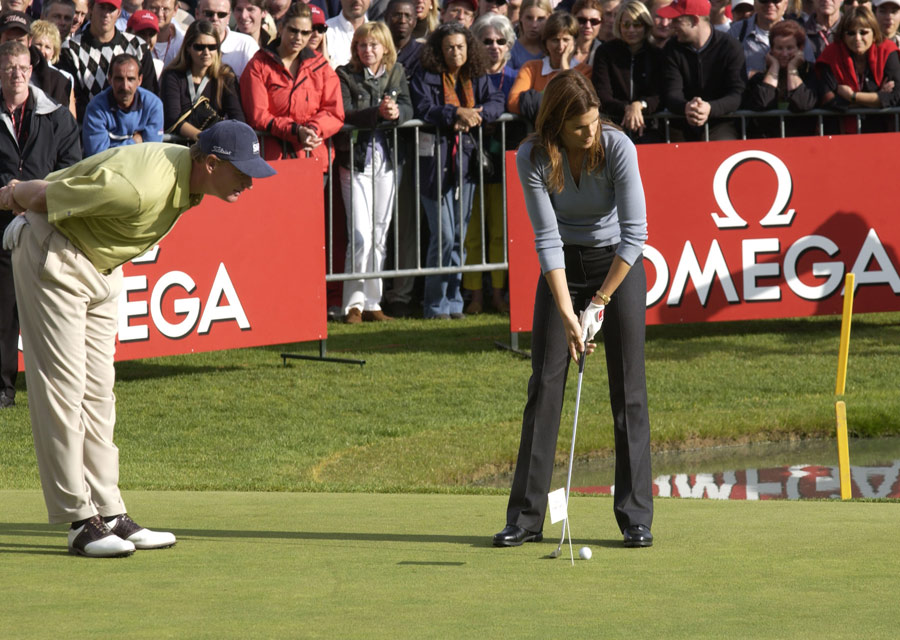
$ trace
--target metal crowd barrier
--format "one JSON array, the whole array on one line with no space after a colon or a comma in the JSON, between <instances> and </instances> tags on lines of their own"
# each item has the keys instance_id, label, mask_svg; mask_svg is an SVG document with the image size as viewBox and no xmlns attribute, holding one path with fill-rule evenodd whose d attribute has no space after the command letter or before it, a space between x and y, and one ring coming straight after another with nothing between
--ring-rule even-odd
<instances>
[{"instance_id":1,"label":"metal crowd barrier","mask_svg":"<svg viewBox=\"0 0 900 640\"><path fill-rule=\"evenodd\" d=\"M748 130L748 121L778 118L781 139L787 137L785 129L785 121L790 119L807 118L817 118L817 136L826 136L824 124L826 118L833 119L848 117L856 117L856 134L862 134L862 121L868 116L893 115L894 125L893 132L900 131L900 108L895 107L881 109L869 108L859 108L840 111L819 108L801 112L796 112L784 109L763 111L739 110L731 113L715 117L717 121L728 119L740 120L741 139L746 141ZM679 121L684 120L683 116L664 110L648 116L649 120L663 121L665 143L671 143L669 124L674 120ZM709 142L709 123L704 125L704 140Z\"/></svg>"},{"instance_id":2,"label":"metal crowd barrier","mask_svg":"<svg viewBox=\"0 0 900 640\"><path fill-rule=\"evenodd\" d=\"M378 128L393 140L394 193L393 210L390 231L393 242L393 268L344 272L345 265L335 265L334 229L343 222L335 218L333 188L341 188L335 182L338 173L334 160L333 138L327 141L329 157L326 194L326 282L336 282L359 279L415 277L450 273L481 272L508 269L507 238L507 206L505 187L502 191L503 259L499 262L488 262L488 245L483 165L479 162L476 188L479 195L480 226L477 230L480 238L481 254L473 264L466 265L464 256L462 266L440 267L426 267L423 249L421 189L422 179L420 162L421 134L425 132L435 136L435 152L437 159L437 187L440 195L442 170L440 153L441 133L423 121L415 119L398 126L387 125ZM856 117L857 132L861 132L863 117L893 114L894 131L900 131L900 108L860 108L841 111L818 109L798 113L786 110L759 111L741 110L720 117L740 120L741 139L748 139L748 121L778 118L781 137L786 137L785 121L794 118L817 118L818 135L825 136L824 123L826 118ZM413 175L414 197L404 213L413 217L411 238L401 238L399 220L400 212L400 185L403 171L411 171ZM499 131L502 149L507 150L507 125L518 122L530 127L521 117L506 113L490 126ZM666 110L652 115L647 119L661 121L667 144L670 140L670 122L685 119ZM400 269L402 241L415 241L415 265ZM344 202L349 255L353 256L356 246L350 202ZM341 131L349 134L351 173L353 169L356 127L345 125ZM484 148L486 137L481 126L469 133L476 141L479 159ZM500 185L506 182L506 158L503 152L500 161ZM408 145L412 141L410 157L399 158L401 143ZM465 244L466 228L461 219L459 232L461 252ZM176 136L165 136L168 142L188 142ZM442 264L443 252L439 242L438 264ZM461 171L457 171L458 189L462 187ZM442 221L439 215L437 233L440 238ZM707 123L704 138L709 141L709 127ZM458 154L461 168L463 154ZM462 134L457 134L460 147ZM373 223L373 243L375 239L375 228ZM265 142L265 132L259 132Z\"/></svg>"}]
</instances>

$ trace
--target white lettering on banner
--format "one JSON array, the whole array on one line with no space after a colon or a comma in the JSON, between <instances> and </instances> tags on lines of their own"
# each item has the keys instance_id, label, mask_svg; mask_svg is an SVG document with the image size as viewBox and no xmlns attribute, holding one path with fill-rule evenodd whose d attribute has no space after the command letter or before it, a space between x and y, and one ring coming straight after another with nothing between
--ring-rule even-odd
<instances>
[{"instance_id":1,"label":"white lettering on banner","mask_svg":"<svg viewBox=\"0 0 900 640\"><path fill-rule=\"evenodd\" d=\"M760 221L761 227L790 226L796 212L793 208L787 211L792 193L792 180L790 172L782 160L773 154L759 150L747 150L732 155L721 164L714 177L713 186L713 193L717 203L724 215L713 212L711 215L718 228L747 228L748 224L737 212L731 202L728 186L729 180L734 171L743 163L755 160L762 161L774 170L777 180L777 190L775 199L769 211Z\"/></svg>"},{"instance_id":2,"label":"white lettering on banner","mask_svg":"<svg viewBox=\"0 0 900 640\"><path fill-rule=\"evenodd\" d=\"M765 253L778 254L780 245L778 239L770 238L747 240L742 242L743 292L745 301L776 301L781 299L781 289L777 286L769 286L761 287L757 285L757 279L763 277L778 277L780 269L777 262L761 263L756 263L756 255Z\"/></svg>"},{"instance_id":3,"label":"white lettering on banner","mask_svg":"<svg viewBox=\"0 0 900 640\"><path fill-rule=\"evenodd\" d=\"M699 473L695 475L693 485L689 482L691 477L686 474L678 474L673 477L674 484L681 497L700 498L706 497L710 499L729 499L732 489L737 481L734 471L727 471L722 474L722 484L717 483L713 474L709 473Z\"/></svg>"},{"instance_id":4,"label":"white lettering on banner","mask_svg":"<svg viewBox=\"0 0 900 640\"><path fill-rule=\"evenodd\" d=\"M143 275L128 276L123 279L123 286L119 301L119 342L145 341L149 339L149 328L147 324L131 324L132 320L149 316L154 325L161 334L170 339L184 338L197 327L197 334L209 334L213 321L235 321L241 330L250 329L250 324L224 263L220 263L204 306L198 297L181 297L174 300L172 306L174 314L184 317L177 323L170 323L163 314L163 300L172 288L179 287L189 294L195 293L196 282L185 272L176 270L165 273L153 285L149 303L145 300L129 300L129 294L148 290L148 278Z\"/></svg>"},{"instance_id":5,"label":"white lettering on banner","mask_svg":"<svg viewBox=\"0 0 900 640\"><path fill-rule=\"evenodd\" d=\"M667 302L671 306L676 306L680 304L689 277L693 281L702 305L706 304L712 283L713 275L718 276L726 295L726 299L733 304L739 302L739 298L732 281L728 267L718 241L713 239L705 266L701 269L692 245L690 241L686 241L673 281Z\"/></svg>"},{"instance_id":6,"label":"white lettering on banner","mask_svg":"<svg viewBox=\"0 0 900 640\"><path fill-rule=\"evenodd\" d=\"M169 323L165 318L162 311L162 300L169 289L175 286L180 286L188 294L193 293L196 287L195 283L191 277L182 271L173 271L165 274L158 280L153 289L150 302L151 316L154 324L163 335L169 338L176 339L181 338L189 334L195 325L200 311L200 301L195 298L179 298L174 301L173 308L175 314L186 316L183 320L177 324Z\"/></svg>"},{"instance_id":7,"label":"white lettering on banner","mask_svg":"<svg viewBox=\"0 0 900 640\"><path fill-rule=\"evenodd\" d=\"M850 272L856 273L855 280L857 288L862 285L887 283L895 294L900 294L900 277L897 272L874 229L869 229L866 239ZM872 260L882 267L879 271L868 271L867 267Z\"/></svg>"},{"instance_id":8,"label":"white lettering on banner","mask_svg":"<svg viewBox=\"0 0 900 640\"><path fill-rule=\"evenodd\" d=\"M144 300L138 300L132 301L128 299L129 293L134 292L146 291L148 287L147 277L142 275L124 277L122 288L119 298L118 327L118 337L120 342L146 341L149 337L149 331L147 325L131 325L129 319L148 316L148 303Z\"/></svg>"},{"instance_id":9,"label":"white lettering on banner","mask_svg":"<svg viewBox=\"0 0 900 640\"><path fill-rule=\"evenodd\" d=\"M212 321L235 320L242 330L250 329L250 325L224 264L220 263L200 324L198 333L205 334L209 332ZM222 306L218 304L223 297L231 304Z\"/></svg>"},{"instance_id":10,"label":"white lettering on banner","mask_svg":"<svg viewBox=\"0 0 900 640\"><path fill-rule=\"evenodd\" d=\"M781 254L781 240L777 238L746 238L741 241L740 276L730 268L717 238L712 240L703 265L691 241L686 241L670 284L671 269L664 255L654 247L645 244L644 258L652 264L656 279L649 283L646 303L649 308L666 298L666 305L681 306L689 280L693 285L702 306L707 305L714 279L718 279L728 303L781 301L784 293L782 284L801 299L812 301L825 299L835 294L841 285L848 261L817 261L812 264L810 276L819 282L811 283L801 281L797 266L805 252L817 250L834 259L841 252L835 241L820 235L808 235L798 239ZM751 161L761 161L773 170L777 179L777 192L771 208L758 222L763 227L791 226L797 211L789 208L793 185L791 173L783 161L773 154L758 150L749 150L734 154L720 164L713 181L713 193L722 214L713 213L712 217L718 229L743 229L749 226L732 205L729 190L729 180L738 166ZM856 286L871 285L888 285L894 293L900 295L900 275L875 230L871 227L850 271L856 274ZM741 277L743 289L742 296L737 293L733 277ZM782 281L760 284L760 280L776 278Z\"/></svg>"},{"instance_id":11,"label":"white lettering on banner","mask_svg":"<svg viewBox=\"0 0 900 640\"><path fill-rule=\"evenodd\" d=\"M825 282L817 286L808 286L799 279L796 268L797 263L801 255L809 250L820 249L832 258L839 253L839 248L833 241L823 236L812 235L800 238L786 251L784 265L786 282L791 290L800 297L807 300L818 300L823 299L833 294L841 284L843 280L844 263L839 261L825 262L817 262L812 265L812 276L819 278L827 278Z\"/></svg>"}]
</instances>

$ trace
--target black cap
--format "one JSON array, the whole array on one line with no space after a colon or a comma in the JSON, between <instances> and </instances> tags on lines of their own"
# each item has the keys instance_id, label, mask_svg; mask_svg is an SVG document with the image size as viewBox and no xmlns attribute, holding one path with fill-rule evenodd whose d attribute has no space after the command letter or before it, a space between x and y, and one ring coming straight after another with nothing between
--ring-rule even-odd
<instances>
[{"instance_id":1,"label":"black cap","mask_svg":"<svg viewBox=\"0 0 900 640\"><path fill-rule=\"evenodd\" d=\"M10 29L17 28L29 34L32 20L30 16L22 12L16 11L5 11L0 14L0 32L4 32Z\"/></svg>"}]
</instances>

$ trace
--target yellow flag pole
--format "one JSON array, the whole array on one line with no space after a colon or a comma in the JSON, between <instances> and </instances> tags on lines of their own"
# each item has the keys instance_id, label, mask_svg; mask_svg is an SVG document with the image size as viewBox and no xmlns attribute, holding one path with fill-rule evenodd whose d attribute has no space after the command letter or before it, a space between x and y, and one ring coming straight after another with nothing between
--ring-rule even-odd
<instances>
[{"instance_id":1,"label":"yellow flag pole","mask_svg":"<svg viewBox=\"0 0 900 640\"><path fill-rule=\"evenodd\" d=\"M845 286L842 318L837 376L835 394L839 396L844 395L845 391L849 346L854 291L855 275L852 273L847 273L845 280Z\"/></svg>"},{"instance_id":2,"label":"yellow flag pole","mask_svg":"<svg viewBox=\"0 0 900 640\"><path fill-rule=\"evenodd\" d=\"M841 500L849 500L852 496L849 460L848 427L847 426L846 407L844 401L837 401L835 405L837 428L837 434Z\"/></svg>"}]
</instances>

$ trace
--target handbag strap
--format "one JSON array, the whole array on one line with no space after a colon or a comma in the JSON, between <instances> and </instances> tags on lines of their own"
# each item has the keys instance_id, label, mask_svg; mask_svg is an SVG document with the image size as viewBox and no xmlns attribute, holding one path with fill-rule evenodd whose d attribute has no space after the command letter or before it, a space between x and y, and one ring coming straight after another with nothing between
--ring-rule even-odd
<instances>
[{"instance_id":1,"label":"handbag strap","mask_svg":"<svg viewBox=\"0 0 900 640\"><path fill-rule=\"evenodd\" d=\"M190 70L188 70L187 73L189 95L191 100L192 105L198 101L209 82L209 75L204 76L199 85L195 87L194 79Z\"/></svg>"}]
</instances>

